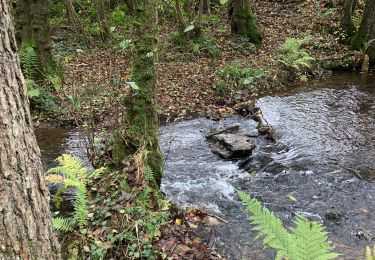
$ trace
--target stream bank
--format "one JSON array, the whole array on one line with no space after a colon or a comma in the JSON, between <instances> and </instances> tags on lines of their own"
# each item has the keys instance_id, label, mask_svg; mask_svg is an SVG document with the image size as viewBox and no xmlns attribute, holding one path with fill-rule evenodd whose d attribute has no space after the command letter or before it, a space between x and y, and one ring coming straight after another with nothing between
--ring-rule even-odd
<instances>
[{"instance_id":1,"label":"stream bank","mask_svg":"<svg viewBox=\"0 0 375 260\"><path fill-rule=\"evenodd\" d=\"M299 213L323 223L329 233L343 259L362 259L365 246L375 243L375 192L373 180L375 180L375 143L375 106L374 101L375 81L374 76L363 77L359 75L347 74L339 74L309 84L282 96L260 98L256 104L262 108L266 120L276 129L277 140L275 144L259 138L253 138L257 145L250 160L244 166L246 170L240 168L237 161L222 160L210 151L210 145L204 137L211 130L236 123L240 123L240 133L247 134L255 130L255 123L251 120L236 116L217 121L201 118L169 125L161 126L160 141L165 160L162 188L167 197L181 205L205 207L208 211L220 216L230 223L215 225L206 241L230 259L270 259L275 254L271 249L263 249L260 241L253 242L255 234L251 232L245 213L235 194L235 189L241 189L260 200L289 226L295 214ZM51 158L66 151L84 157L81 148L79 135L73 131L66 131L58 138L56 133L48 137L46 132L40 129L37 133L45 163L47 156ZM54 148L46 149L45 143L58 146ZM41 142L41 138L51 138L49 142ZM287 196L294 196L298 201L293 201Z\"/></svg>"}]
</instances>

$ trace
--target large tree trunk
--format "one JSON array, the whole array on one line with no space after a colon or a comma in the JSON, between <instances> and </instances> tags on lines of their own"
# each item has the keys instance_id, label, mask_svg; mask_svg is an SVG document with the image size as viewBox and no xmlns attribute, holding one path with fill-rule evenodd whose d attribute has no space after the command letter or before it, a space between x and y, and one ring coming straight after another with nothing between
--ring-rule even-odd
<instances>
[{"instance_id":1,"label":"large tree trunk","mask_svg":"<svg viewBox=\"0 0 375 260\"><path fill-rule=\"evenodd\" d=\"M0 259L60 259L59 245L52 228L49 206L49 192L45 185L39 149L34 135L24 79L20 68L15 39L6 0L0 0L0 131Z\"/></svg>"},{"instance_id":2,"label":"large tree trunk","mask_svg":"<svg viewBox=\"0 0 375 260\"><path fill-rule=\"evenodd\" d=\"M352 19L352 15L356 5L357 1L358 0L344 0L342 9L341 13L341 17L340 26L342 30L346 37L347 38L351 37L352 36L356 33L356 28L354 24Z\"/></svg>"},{"instance_id":3,"label":"large tree trunk","mask_svg":"<svg viewBox=\"0 0 375 260\"><path fill-rule=\"evenodd\" d=\"M156 2L153 0L139 0L137 3L134 26L135 26L135 51L132 64L132 80L139 86L139 90L132 90L125 99L124 103L125 109L121 128L116 135L115 142L114 156L115 162L121 163L130 156L143 148L148 151L145 163L152 168L157 186L160 186L162 174L162 158L158 141L158 130L159 126L156 105L156 65L157 55L156 51L157 43L157 17Z\"/></svg>"},{"instance_id":4,"label":"large tree trunk","mask_svg":"<svg viewBox=\"0 0 375 260\"><path fill-rule=\"evenodd\" d=\"M261 34L256 24L255 17L252 11L251 6L250 0L231 0L230 3L230 12L229 10L231 21L231 29L232 33L248 38L250 42L256 43L257 44L261 42Z\"/></svg>"},{"instance_id":5,"label":"large tree trunk","mask_svg":"<svg viewBox=\"0 0 375 260\"><path fill-rule=\"evenodd\" d=\"M38 73L37 74L39 78L44 78L45 75L54 71L51 50L50 32L49 23L49 0L19 0L15 2L16 4L16 17L17 39L20 46L29 47L35 47L38 57Z\"/></svg>"},{"instance_id":6,"label":"large tree trunk","mask_svg":"<svg viewBox=\"0 0 375 260\"><path fill-rule=\"evenodd\" d=\"M375 62L375 5L375 0L367 0L366 3L364 12L362 20L359 28L357 34L353 38L351 42L352 48L358 50L362 49L367 48L367 52L370 58L370 62L373 63Z\"/></svg>"}]
</instances>

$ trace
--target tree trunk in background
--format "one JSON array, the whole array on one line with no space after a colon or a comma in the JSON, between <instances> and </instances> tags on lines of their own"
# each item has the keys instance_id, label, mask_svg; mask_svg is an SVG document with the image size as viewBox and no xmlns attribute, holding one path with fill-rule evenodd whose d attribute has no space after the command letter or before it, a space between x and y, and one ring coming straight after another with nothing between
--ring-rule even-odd
<instances>
[{"instance_id":1,"label":"tree trunk in background","mask_svg":"<svg viewBox=\"0 0 375 260\"><path fill-rule=\"evenodd\" d=\"M101 30L101 38L103 42L107 41L110 37L110 33L107 21L107 19L104 5L103 0L94 0L95 7L97 15Z\"/></svg>"},{"instance_id":2,"label":"tree trunk in background","mask_svg":"<svg viewBox=\"0 0 375 260\"><path fill-rule=\"evenodd\" d=\"M136 10L134 17L136 21L134 22L135 30L135 51L132 64L132 80L139 86L139 90L132 90L126 97L124 101L125 108L121 128L117 133L114 143L114 161L120 164L130 156L136 153L139 149L143 148L148 151L145 164L152 168L157 186L160 186L162 174L162 158L159 146L158 139L159 125L156 107L156 92L157 82L156 67L157 53L155 53L157 45L157 16L156 1L152 0L138 0Z\"/></svg>"},{"instance_id":3,"label":"tree trunk in background","mask_svg":"<svg viewBox=\"0 0 375 260\"><path fill-rule=\"evenodd\" d=\"M130 12L133 13L134 13L136 6L136 0L125 0L125 4L127 5Z\"/></svg>"},{"instance_id":4,"label":"tree trunk in background","mask_svg":"<svg viewBox=\"0 0 375 260\"><path fill-rule=\"evenodd\" d=\"M45 74L51 73L54 71L53 62L51 51L50 31L49 24L49 0L17 0L15 9L16 17L17 39L20 44L21 48L30 47L34 47L38 56L38 67L39 73L37 73L39 78L44 78Z\"/></svg>"},{"instance_id":5,"label":"tree trunk in background","mask_svg":"<svg viewBox=\"0 0 375 260\"><path fill-rule=\"evenodd\" d=\"M20 68L15 39L7 4L7 0L0 0L0 131L0 259L60 259L59 245L52 228L49 204L49 192L45 185L40 153L33 130L24 79Z\"/></svg>"},{"instance_id":6,"label":"tree trunk in background","mask_svg":"<svg viewBox=\"0 0 375 260\"><path fill-rule=\"evenodd\" d=\"M78 39L81 39L90 44L91 40L87 35L83 27L75 10L72 0L64 0L67 13L67 16L70 24Z\"/></svg>"},{"instance_id":7,"label":"tree trunk in background","mask_svg":"<svg viewBox=\"0 0 375 260\"><path fill-rule=\"evenodd\" d=\"M358 50L362 49L367 48L367 54L369 55L371 64L375 62L375 5L375 0L367 0L366 3L364 12L362 20L359 28L357 34L353 38L351 42L352 48Z\"/></svg>"},{"instance_id":8,"label":"tree trunk in background","mask_svg":"<svg viewBox=\"0 0 375 260\"><path fill-rule=\"evenodd\" d=\"M344 0L343 3L342 12L341 16L340 27L347 38L351 37L352 36L356 33L356 28L352 20L352 15L356 5L357 0Z\"/></svg>"},{"instance_id":9,"label":"tree trunk in background","mask_svg":"<svg viewBox=\"0 0 375 260\"><path fill-rule=\"evenodd\" d=\"M195 38L200 37L202 33L201 22L202 17L203 13L204 4L204 0L199 0L197 10L196 20L194 30L194 36Z\"/></svg>"},{"instance_id":10,"label":"tree trunk in background","mask_svg":"<svg viewBox=\"0 0 375 260\"><path fill-rule=\"evenodd\" d=\"M233 12L229 11L231 18L231 30L234 34L248 38L250 42L257 44L261 42L261 34L255 22L255 17L252 11L251 6L250 0L232 0L230 3L230 9L233 8Z\"/></svg>"}]
</instances>

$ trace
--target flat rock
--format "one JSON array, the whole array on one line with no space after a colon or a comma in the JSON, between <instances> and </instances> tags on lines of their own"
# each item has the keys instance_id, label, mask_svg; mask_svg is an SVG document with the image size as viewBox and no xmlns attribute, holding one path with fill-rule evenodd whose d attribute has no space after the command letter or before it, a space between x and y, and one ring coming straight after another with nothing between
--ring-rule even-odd
<instances>
[{"instance_id":1,"label":"flat rock","mask_svg":"<svg viewBox=\"0 0 375 260\"><path fill-rule=\"evenodd\" d=\"M214 143L212 150L213 152L218 154L225 159L240 158L246 157L250 155L256 146L249 137L242 135L228 133L218 134L211 137Z\"/></svg>"}]
</instances>

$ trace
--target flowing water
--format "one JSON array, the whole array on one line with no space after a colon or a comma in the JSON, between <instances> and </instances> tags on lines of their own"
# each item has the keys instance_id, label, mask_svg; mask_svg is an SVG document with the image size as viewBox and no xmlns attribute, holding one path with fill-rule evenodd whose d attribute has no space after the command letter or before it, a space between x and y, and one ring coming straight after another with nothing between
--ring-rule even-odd
<instances>
[{"instance_id":1,"label":"flowing water","mask_svg":"<svg viewBox=\"0 0 375 260\"><path fill-rule=\"evenodd\" d=\"M255 126L253 121L235 116L217 122L203 118L186 121L161 127L160 141L165 160L162 188L167 197L183 206L200 206L226 219L229 223L215 226L207 241L230 259L273 259L274 251L262 248L261 241L253 241L255 234L250 231L247 216L235 193L235 189L241 189L260 200L280 217L286 225L292 225L293 217L298 213L322 223L328 230L330 239L334 241L338 252L343 254L342 259L362 259L365 246L375 243L375 188L375 134L375 76L364 77L350 74L339 74L308 84L283 95L264 97L257 101L263 112L265 119L275 128L278 139L275 144L259 138L254 138L257 147L248 161L224 161L210 151L210 145L204 137L211 129L215 129L235 123L241 123L240 132L246 134L254 134ZM45 163L49 164L51 159L66 150L82 156L82 147L77 149L79 138L75 132L59 130L39 130L37 133ZM297 201L291 201L290 196L296 197Z\"/></svg>"}]
</instances>

